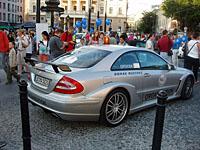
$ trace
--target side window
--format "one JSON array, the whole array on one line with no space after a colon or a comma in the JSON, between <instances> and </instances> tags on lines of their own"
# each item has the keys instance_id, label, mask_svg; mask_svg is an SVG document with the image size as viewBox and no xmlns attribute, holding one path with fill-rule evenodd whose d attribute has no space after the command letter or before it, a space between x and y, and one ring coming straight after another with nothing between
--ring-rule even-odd
<instances>
[{"instance_id":1,"label":"side window","mask_svg":"<svg viewBox=\"0 0 200 150\"><path fill-rule=\"evenodd\" d=\"M146 70L168 70L168 66L167 62L166 62L161 58L155 54L150 52L141 51L137 51L139 52L136 52L141 66L141 69Z\"/></svg>"},{"instance_id":2,"label":"side window","mask_svg":"<svg viewBox=\"0 0 200 150\"><path fill-rule=\"evenodd\" d=\"M112 71L119 70L128 70L139 69L140 67L140 65L136 55L135 52L130 52L126 53L120 56L115 62L112 66L111 69Z\"/></svg>"}]
</instances>

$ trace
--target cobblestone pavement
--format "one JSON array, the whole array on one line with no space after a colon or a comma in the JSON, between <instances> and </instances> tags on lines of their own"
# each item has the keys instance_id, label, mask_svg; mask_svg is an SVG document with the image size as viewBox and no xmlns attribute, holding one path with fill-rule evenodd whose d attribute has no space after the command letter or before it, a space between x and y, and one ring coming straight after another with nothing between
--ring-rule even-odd
<instances>
[{"instance_id":1,"label":"cobblestone pavement","mask_svg":"<svg viewBox=\"0 0 200 150\"><path fill-rule=\"evenodd\" d=\"M72 122L64 121L44 112L43 110L30 104L29 106L30 110L30 119L32 139L32 149L35 150L105 150L114 150L118 149L127 150L146 150L151 149L155 114L155 107L135 114L128 117L120 126L113 128L106 127L95 122ZM200 120L200 84L195 86L193 98L185 101L181 100L177 100L168 104L166 108L166 115L163 135L162 150L196 150L200 149L200 126L199 128ZM22 150L22 143L20 109L19 102L18 87L15 81L12 85L6 85L3 81L0 84L0 140L5 140L8 144L3 150ZM0 69L1 81L4 75Z\"/></svg>"}]
</instances>

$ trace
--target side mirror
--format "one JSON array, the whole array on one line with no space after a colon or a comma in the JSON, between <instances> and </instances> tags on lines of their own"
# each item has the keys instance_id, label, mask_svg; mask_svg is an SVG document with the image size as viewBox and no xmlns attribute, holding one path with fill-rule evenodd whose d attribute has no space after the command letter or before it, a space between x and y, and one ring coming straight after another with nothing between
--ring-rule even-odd
<instances>
[{"instance_id":1,"label":"side mirror","mask_svg":"<svg viewBox=\"0 0 200 150\"><path fill-rule=\"evenodd\" d=\"M175 70L175 66L171 64L168 64L168 70Z\"/></svg>"}]
</instances>

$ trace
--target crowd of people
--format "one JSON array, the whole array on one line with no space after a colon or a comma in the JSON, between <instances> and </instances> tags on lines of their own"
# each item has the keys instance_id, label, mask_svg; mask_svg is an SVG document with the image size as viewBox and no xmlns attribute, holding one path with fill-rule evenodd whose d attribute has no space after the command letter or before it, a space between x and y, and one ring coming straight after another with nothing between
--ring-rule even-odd
<instances>
[{"instance_id":1,"label":"crowd of people","mask_svg":"<svg viewBox=\"0 0 200 150\"><path fill-rule=\"evenodd\" d=\"M17 81L19 81L22 73L28 71L28 67L24 58L28 58L35 57L40 61L44 62L55 58L65 53L70 53L75 49L83 46L90 45L97 45L101 46L107 44L127 46L126 45L141 47L144 47L150 50L154 51L158 53L164 58L175 65L178 65L178 56L179 48L183 47L187 50L185 58L185 67L193 71L197 82L199 65L200 49L199 34L195 33L189 38L188 42L184 42L178 45L175 41L178 37L177 35L170 34L165 30L160 34L141 34L136 32L134 33L123 33L119 35L117 32L110 32L108 33L100 32L97 30L92 33L86 32L84 36L80 39L80 43L76 43L76 34L73 27L69 27L65 32L60 28L53 29L49 34L46 30L42 32L42 39L38 44L36 41L36 35L34 31L29 31L28 33L25 29L20 29L14 32L7 33L0 29L0 67L4 69L7 75L7 80L6 84L12 84L12 77L16 78Z\"/></svg>"},{"instance_id":2,"label":"crowd of people","mask_svg":"<svg viewBox=\"0 0 200 150\"><path fill-rule=\"evenodd\" d=\"M7 76L7 80L6 84L11 84L13 80L13 76L18 82L23 72L28 72L28 66L25 58L37 57L39 61L45 62L53 59L65 53L70 53L75 49L83 46L90 45L97 45L101 46L107 44L127 46L127 45L141 47L145 47L145 48L156 52L169 62L174 64L174 65L178 66L178 53L180 52L180 48L184 53L184 67L193 71L195 78L195 83L198 83L198 72L200 64L200 37L198 33L194 33L187 39L189 40L177 44L176 40L179 38L178 35L170 34L165 30L160 34L151 34L129 33L130 34L124 33L120 35L116 32L104 33L97 30L93 33L88 32L80 39L80 43L76 43L76 35L74 31L73 27L69 27L67 31L64 32L59 28L52 30L49 34L46 30L42 32L42 39L38 44L36 41L36 35L34 31L29 31L28 33L25 29L20 29L16 31L6 32L0 28L0 69L4 69ZM0 140L0 148L6 145L6 143Z\"/></svg>"}]
</instances>

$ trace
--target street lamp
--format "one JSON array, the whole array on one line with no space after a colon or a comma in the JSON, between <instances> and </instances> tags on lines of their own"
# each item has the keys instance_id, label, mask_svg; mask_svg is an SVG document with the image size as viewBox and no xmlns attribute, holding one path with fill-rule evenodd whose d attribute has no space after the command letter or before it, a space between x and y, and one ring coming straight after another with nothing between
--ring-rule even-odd
<instances>
[{"instance_id":1,"label":"street lamp","mask_svg":"<svg viewBox=\"0 0 200 150\"><path fill-rule=\"evenodd\" d=\"M89 12L88 17L88 33L90 31L90 27L91 19L91 0L89 0L89 7L88 14Z\"/></svg>"},{"instance_id":2,"label":"street lamp","mask_svg":"<svg viewBox=\"0 0 200 150\"><path fill-rule=\"evenodd\" d=\"M104 32L106 32L106 25L107 13L107 0L106 0L105 7L105 11L104 24Z\"/></svg>"},{"instance_id":3,"label":"street lamp","mask_svg":"<svg viewBox=\"0 0 200 150\"><path fill-rule=\"evenodd\" d=\"M40 0L37 0L37 4L36 17L36 23L40 23Z\"/></svg>"},{"instance_id":4,"label":"street lamp","mask_svg":"<svg viewBox=\"0 0 200 150\"><path fill-rule=\"evenodd\" d=\"M46 0L45 2L47 6L46 7L42 6L41 9L42 11L47 12L51 12L51 26L53 29L54 25L54 12L60 12L58 13L63 12L64 12L64 8L58 7L59 3L60 4L59 0Z\"/></svg>"}]
</instances>

